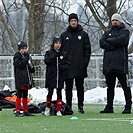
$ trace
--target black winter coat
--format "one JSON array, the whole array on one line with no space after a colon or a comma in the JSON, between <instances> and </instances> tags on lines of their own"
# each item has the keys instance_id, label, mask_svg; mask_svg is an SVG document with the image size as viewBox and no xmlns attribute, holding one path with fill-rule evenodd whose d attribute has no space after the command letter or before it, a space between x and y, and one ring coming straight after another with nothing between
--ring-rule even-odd
<instances>
[{"instance_id":1,"label":"black winter coat","mask_svg":"<svg viewBox=\"0 0 133 133\"><path fill-rule=\"evenodd\" d=\"M103 74L106 74L110 72L124 73L127 74L128 72L128 48L127 50L129 39L129 31L126 29L124 24L123 23L119 26L113 26L107 30L105 31L100 40L100 46L103 50L104 49L103 67Z\"/></svg>"},{"instance_id":2,"label":"black winter coat","mask_svg":"<svg viewBox=\"0 0 133 133\"><path fill-rule=\"evenodd\" d=\"M46 65L46 78L45 87L48 88L63 88L64 86L64 77L67 72L68 68L70 67L70 63L67 56L66 52L62 51L57 52L57 51L53 49L53 46L50 50L46 51L44 61ZM58 59L58 64L57 61L57 57Z\"/></svg>"},{"instance_id":3,"label":"black winter coat","mask_svg":"<svg viewBox=\"0 0 133 133\"><path fill-rule=\"evenodd\" d=\"M15 81L16 89L20 88L19 87L19 86L23 86L30 85L31 89L32 88L34 84L31 73L34 73L35 72L35 68L33 68L35 67L31 68L28 63L29 58L31 58L29 54L27 53L25 56L23 55L19 52L18 52L16 53L15 54L13 59L14 69Z\"/></svg>"},{"instance_id":4,"label":"black winter coat","mask_svg":"<svg viewBox=\"0 0 133 133\"><path fill-rule=\"evenodd\" d=\"M77 28L73 30L70 25L64 33L61 34L61 41L63 50L67 52L69 60L70 60L71 66L69 72L66 77L67 78L83 78L87 77L87 67L90 60L91 50L90 42L88 34L84 31L83 30L83 29L79 24Z\"/></svg>"}]
</instances>

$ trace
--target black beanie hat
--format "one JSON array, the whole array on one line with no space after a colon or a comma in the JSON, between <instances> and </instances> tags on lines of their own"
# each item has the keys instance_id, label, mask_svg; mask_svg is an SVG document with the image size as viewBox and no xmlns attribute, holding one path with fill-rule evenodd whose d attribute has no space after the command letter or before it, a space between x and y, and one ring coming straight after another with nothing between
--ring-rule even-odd
<instances>
[{"instance_id":1,"label":"black beanie hat","mask_svg":"<svg viewBox=\"0 0 133 133\"><path fill-rule=\"evenodd\" d=\"M51 46L52 46L57 42L61 42L60 37L57 36L53 38L53 41Z\"/></svg>"},{"instance_id":2,"label":"black beanie hat","mask_svg":"<svg viewBox=\"0 0 133 133\"><path fill-rule=\"evenodd\" d=\"M69 16L68 20L69 24L71 19L76 19L78 22L78 18L77 14L73 13L72 12Z\"/></svg>"},{"instance_id":3,"label":"black beanie hat","mask_svg":"<svg viewBox=\"0 0 133 133\"><path fill-rule=\"evenodd\" d=\"M27 48L27 43L26 43L22 41L18 43L18 50L20 50L25 47Z\"/></svg>"}]
</instances>

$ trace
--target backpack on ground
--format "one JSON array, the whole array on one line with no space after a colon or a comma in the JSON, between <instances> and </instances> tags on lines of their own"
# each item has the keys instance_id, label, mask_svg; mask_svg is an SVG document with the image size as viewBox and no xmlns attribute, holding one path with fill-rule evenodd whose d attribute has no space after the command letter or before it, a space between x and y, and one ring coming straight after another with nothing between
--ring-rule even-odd
<instances>
[{"instance_id":1,"label":"backpack on ground","mask_svg":"<svg viewBox=\"0 0 133 133\"><path fill-rule=\"evenodd\" d=\"M73 112L66 103L62 102L62 110L61 111L62 115L73 115ZM50 111L51 116L52 115L56 115L56 100L55 100L53 102L52 100ZM42 102L44 103L41 103L37 106L41 106L39 107L43 110L41 111L45 111L46 106L46 102Z\"/></svg>"}]
</instances>

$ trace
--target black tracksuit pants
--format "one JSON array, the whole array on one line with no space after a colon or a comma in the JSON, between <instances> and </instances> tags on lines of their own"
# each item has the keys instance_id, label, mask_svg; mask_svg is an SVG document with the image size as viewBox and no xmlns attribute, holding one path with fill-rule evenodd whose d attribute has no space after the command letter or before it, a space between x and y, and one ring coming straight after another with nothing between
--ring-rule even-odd
<instances>
[{"instance_id":1,"label":"black tracksuit pants","mask_svg":"<svg viewBox=\"0 0 133 133\"><path fill-rule=\"evenodd\" d=\"M83 108L84 96L84 78L75 78L75 84L77 91L78 105L79 110L81 108ZM67 104L71 109L72 107L72 91L73 87L74 79L70 78L65 80L66 88L66 100Z\"/></svg>"},{"instance_id":2,"label":"black tracksuit pants","mask_svg":"<svg viewBox=\"0 0 133 133\"><path fill-rule=\"evenodd\" d=\"M130 87L127 86L127 79L126 74L123 74L112 72L110 73L109 73L106 75L105 75L107 86L108 87L107 90L107 106L112 108L113 107L114 93L116 79L117 77L121 85L124 92L124 93L126 104L125 108L126 107L131 108L132 103L131 98L132 100L131 91Z\"/></svg>"}]
</instances>

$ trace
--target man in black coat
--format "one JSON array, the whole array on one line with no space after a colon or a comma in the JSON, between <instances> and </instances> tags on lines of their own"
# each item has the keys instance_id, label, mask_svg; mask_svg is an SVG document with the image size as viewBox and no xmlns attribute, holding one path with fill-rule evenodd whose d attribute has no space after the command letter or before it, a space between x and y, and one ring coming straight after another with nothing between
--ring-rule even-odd
<instances>
[{"instance_id":1,"label":"man in black coat","mask_svg":"<svg viewBox=\"0 0 133 133\"><path fill-rule=\"evenodd\" d=\"M132 103L131 98L131 90L129 86L127 85L128 63L128 50L127 50L129 39L129 32L126 28L124 24L122 23L122 19L120 15L118 13L114 13L116 14L113 14L111 19L112 27L106 30L102 36L102 37L100 40L100 46L103 50L104 49L103 68L103 73L105 76L106 81L107 85L107 104L104 110L99 112L102 113L113 113L113 106L114 94L114 90L115 86L116 78L118 78L124 92L125 98L126 103L125 108L122 113L125 114L131 113L131 107Z\"/></svg>"},{"instance_id":2,"label":"man in black coat","mask_svg":"<svg viewBox=\"0 0 133 133\"><path fill-rule=\"evenodd\" d=\"M73 13L69 15L69 20L68 18L69 24L69 26L68 26L66 31L61 34L61 41L63 50L67 52L69 60L70 60L71 66L66 77L65 76L66 92L66 101L68 106L72 109L72 91L74 79L75 79L75 83L77 91L78 103L78 112L80 113L84 113L83 107L84 95L84 78L87 77L87 67L90 60L91 50L90 41L87 33L83 30L82 26L78 24L78 19L77 14Z\"/></svg>"}]
</instances>

